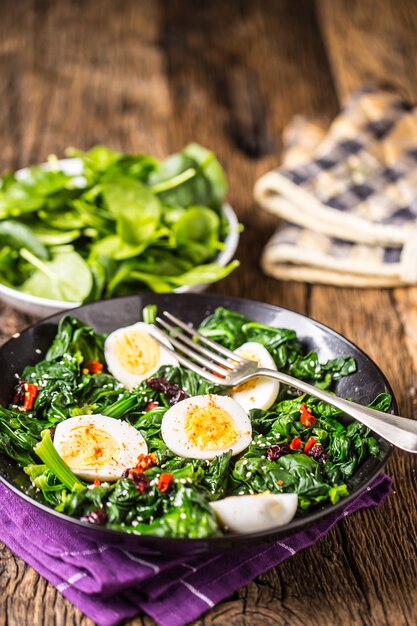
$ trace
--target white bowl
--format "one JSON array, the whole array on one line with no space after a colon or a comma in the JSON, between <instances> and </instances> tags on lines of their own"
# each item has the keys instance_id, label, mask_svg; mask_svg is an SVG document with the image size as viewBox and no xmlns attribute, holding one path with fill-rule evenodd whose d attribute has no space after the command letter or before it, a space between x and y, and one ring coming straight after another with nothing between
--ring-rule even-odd
<instances>
[{"instance_id":1,"label":"white bowl","mask_svg":"<svg viewBox=\"0 0 417 626\"><path fill-rule=\"evenodd\" d=\"M69 310L78 307L82 303L53 300L30 295L12 288L10 288L0 283L0 300L8 304L17 310L32 316L40 318L48 316L64 310ZM224 204L222 208L223 213L229 225L229 231L224 243L224 248L213 261L222 266L227 265L232 259L236 251L239 240L239 225L237 217L230 204ZM58 165L64 173L75 176L82 175L82 161L76 158L58 160L52 165L48 163L43 164L46 169ZM174 290L175 293L188 293L186 292L198 293L203 291L210 285L207 283L201 283L191 286L183 286ZM28 175L27 167L16 172L16 177L23 181Z\"/></svg>"}]
</instances>

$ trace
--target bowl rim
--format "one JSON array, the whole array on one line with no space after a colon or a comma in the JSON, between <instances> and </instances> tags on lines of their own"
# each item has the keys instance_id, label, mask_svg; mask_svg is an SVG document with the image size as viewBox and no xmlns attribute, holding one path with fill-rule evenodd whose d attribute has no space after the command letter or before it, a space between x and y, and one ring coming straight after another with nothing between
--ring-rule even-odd
<instances>
[{"instance_id":1,"label":"bowl rim","mask_svg":"<svg viewBox=\"0 0 417 626\"><path fill-rule=\"evenodd\" d=\"M224 241L224 247L219 253L211 262L216 263L224 267L231 261L237 249L240 237L239 222L236 214L232 207L228 202L224 202L221 209L226 219L229 226L229 230ZM70 310L88 303L63 301L50 299L32 295L6 285L0 282L0 301L2 295L28 305L42 306L43 308L47 308L65 310ZM73 176L81 175L81 159L76 157L44 162L38 165L46 169L51 169L58 165L63 165L62 171L68 170L79 169L79 171L72 172ZM172 293L189 293L192 289L207 283L199 283L191 287L187 285L175 288ZM27 166L16 171L15 174L18 179L23 180L32 166Z\"/></svg>"},{"instance_id":2,"label":"bowl rim","mask_svg":"<svg viewBox=\"0 0 417 626\"><path fill-rule=\"evenodd\" d=\"M141 535L104 527L97 527L60 512L34 499L5 478L0 470L0 482L19 496L39 509L76 528L80 527L85 531L92 534L102 533L111 543L123 543L126 537L138 539L137 552L146 551L146 547L159 541L170 551L179 551L183 548L195 546L197 551L202 551L197 547L204 545L204 551L211 551L235 548L245 542L249 545L271 542L279 538L291 535L337 512L358 497L381 473L394 450L394 446L381 437L378 438L385 444L385 453L382 459L378 459L378 464L360 484L351 490L348 495L335 504L326 505L325 510L318 509L308 514L308 521L304 517L294 518L287 525L250 533L239 534L234 533L204 538L182 538L160 537L153 535ZM362 357L380 376L388 392L392 397L391 412L398 413L398 404L393 390L385 375L373 359L353 342L340 333L309 316L284 307L246 298L213 294L197 294L193 293L181 294L151 294L147 293L119 297L84 304L76 308L85 308L95 306L99 303L103 306L106 302L127 300L145 296L167 296L175 298L207 299L213 302L217 300L217 306L221 306L220 301L227 299L227 303L245 304L249 303L276 312L284 312L306 320L326 333L344 342L347 346L360 353ZM49 322L53 319L56 324L66 311L62 311L34 323L24 329L19 335L24 335L36 326ZM12 337L0 347L1 352L15 339Z\"/></svg>"}]
</instances>

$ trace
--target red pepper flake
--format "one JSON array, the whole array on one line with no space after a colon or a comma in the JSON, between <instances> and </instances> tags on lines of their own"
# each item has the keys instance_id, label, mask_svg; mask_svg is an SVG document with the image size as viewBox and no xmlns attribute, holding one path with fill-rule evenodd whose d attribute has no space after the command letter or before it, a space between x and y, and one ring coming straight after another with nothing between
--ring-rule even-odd
<instances>
[{"instance_id":1,"label":"red pepper flake","mask_svg":"<svg viewBox=\"0 0 417 626\"><path fill-rule=\"evenodd\" d=\"M90 360L86 362L85 362L83 366L83 373L86 374L99 374L103 371L104 365L100 362L96 360Z\"/></svg>"},{"instance_id":2,"label":"red pepper flake","mask_svg":"<svg viewBox=\"0 0 417 626\"><path fill-rule=\"evenodd\" d=\"M309 437L304 447L304 453L306 453L307 454L316 443L316 439L313 437Z\"/></svg>"},{"instance_id":3,"label":"red pepper flake","mask_svg":"<svg viewBox=\"0 0 417 626\"><path fill-rule=\"evenodd\" d=\"M291 450L299 450L301 447L301 438L297 437L295 437L291 442L289 446Z\"/></svg>"},{"instance_id":4,"label":"red pepper flake","mask_svg":"<svg viewBox=\"0 0 417 626\"><path fill-rule=\"evenodd\" d=\"M100 480L99 479L95 479L93 484L94 484L95 487L99 487L101 484Z\"/></svg>"},{"instance_id":5,"label":"red pepper flake","mask_svg":"<svg viewBox=\"0 0 417 626\"><path fill-rule=\"evenodd\" d=\"M38 394L38 386L35 384L25 382L23 383L24 393L24 397L23 410L30 410L33 408L35 400Z\"/></svg>"},{"instance_id":6,"label":"red pepper flake","mask_svg":"<svg viewBox=\"0 0 417 626\"><path fill-rule=\"evenodd\" d=\"M302 404L300 407L300 420L303 425L307 427L314 427L316 423L316 419L313 414L312 416L311 410L306 404Z\"/></svg>"},{"instance_id":7,"label":"red pepper flake","mask_svg":"<svg viewBox=\"0 0 417 626\"><path fill-rule=\"evenodd\" d=\"M162 473L159 478L158 483L158 490L162 492L166 492L168 490L172 483L174 479L173 475L168 473Z\"/></svg>"},{"instance_id":8,"label":"red pepper flake","mask_svg":"<svg viewBox=\"0 0 417 626\"><path fill-rule=\"evenodd\" d=\"M139 455L136 466L132 469L139 472L143 472L149 469L158 463L158 459L155 453L151 453L146 455L142 454Z\"/></svg>"},{"instance_id":9,"label":"red pepper flake","mask_svg":"<svg viewBox=\"0 0 417 626\"><path fill-rule=\"evenodd\" d=\"M146 406L145 409L145 411L149 411L153 410L159 406L157 402L153 401L149 401Z\"/></svg>"}]
</instances>

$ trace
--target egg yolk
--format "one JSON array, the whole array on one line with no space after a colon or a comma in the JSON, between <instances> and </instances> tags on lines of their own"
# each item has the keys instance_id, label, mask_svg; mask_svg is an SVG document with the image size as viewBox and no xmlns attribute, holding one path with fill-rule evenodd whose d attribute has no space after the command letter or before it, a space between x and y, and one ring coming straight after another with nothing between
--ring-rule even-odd
<instances>
[{"instance_id":1,"label":"egg yolk","mask_svg":"<svg viewBox=\"0 0 417 626\"><path fill-rule=\"evenodd\" d=\"M156 340L146 333L138 331L130 331L132 332L122 334L118 336L113 347L115 357L124 370L132 374L137 374L141 375L145 374L149 371L153 371L157 368L160 358L160 347Z\"/></svg>"},{"instance_id":2,"label":"egg yolk","mask_svg":"<svg viewBox=\"0 0 417 626\"><path fill-rule=\"evenodd\" d=\"M115 462L119 454L119 444L116 439L103 429L98 428L92 424L75 427L68 435L62 445L61 456L71 469L75 470L84 469L90 467L107 466Z\"/></svg>"},{"instance_id":3,"label":"egg yolk","mask_svg":"<svg viewBox=\"0 0 417 626\"><path fill-rule=\"evenodd\" d=\"M191 445L202 450L212 450L229 448L238 440L239 434L234 426L234 421L231 415L211 401L207 406L201 407L191 407L186 417L184 426L187 437Z\"/></svg>"}]
</instances>

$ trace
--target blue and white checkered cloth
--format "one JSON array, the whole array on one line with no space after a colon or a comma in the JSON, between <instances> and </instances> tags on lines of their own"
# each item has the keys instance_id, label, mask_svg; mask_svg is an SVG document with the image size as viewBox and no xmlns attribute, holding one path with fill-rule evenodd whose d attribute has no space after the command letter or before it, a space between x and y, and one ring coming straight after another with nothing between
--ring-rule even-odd
<instances>
[{"instance_id":1,"label":"blue and white checkered cloth","mask_svg":"<svg viewBox=\"0 0 417 626\"><path fill-rule=\"evenodd\" d=\"M282 167L266 174L255 184L255 197L260 205L284 220L266 246L261 261L264 272L279 278L351 286L392 286L417 283L417 109L411 109L396 95L391 92L367 88L354 93L326 132L316 123L297 117L284 132L285 149Z\"/></svg>"}]
</instances>

